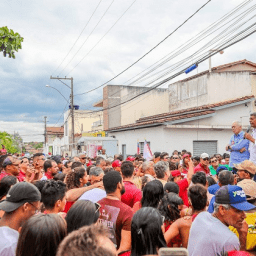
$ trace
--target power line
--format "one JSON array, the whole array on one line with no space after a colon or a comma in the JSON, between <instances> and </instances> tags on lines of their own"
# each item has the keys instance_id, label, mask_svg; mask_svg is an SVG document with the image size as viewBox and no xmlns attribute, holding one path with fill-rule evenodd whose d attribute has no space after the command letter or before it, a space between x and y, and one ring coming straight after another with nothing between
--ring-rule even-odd
<instances>
[{"instance_id":1,"label":"power line","mask_svg":"<svg viewBox=\"0 0 256 256\"><path fill-rule=\"evenodd\" d=\"M176 55L172 55L169 59L174 57L181 53L181 50L185 48L185 50L191 47L191 43L195 42L198 43L201 37L201 41L203 39L204 39L209 36L207 33L211 33L212 34L232 21L234 22L227 28L233 27L233 25L237 23L236 19L243 14L243 15L244 16L240 17L240 20L251 12L251 10L255 9L255 6L249 8L244 12L238 15L234 18L233 18L220 27L216 29L214 28L217 27L228 18L229 18L233 15L239 10L249 3L252 0L248 0L243 2L243 3L239 5L230 12L225 15L208 27L202 31L196 36L189 40L188 41L190 45L186 46L186 43L179 47L175 50L171 52L172 54L176 51L180 48L181 48L177 53ZM153 81L154 82L159 79L180 67L185 62L187 63L189 59L196 57L194 56L200 51L197 51L197 52L176 63L175 63L159 72L157 72L160 73L167 69L169 69L172 67L171 71L166 72L165 74L161 76L154 80ZM109 96L113 96L115 95L121 91L121 88L120 90L116 92ZM203 48L199 49L201 50L207 47L207 43ZM153 82L151 80L151 82L145 85L146 86ZM223 31L219 34L223 36ZM213 42L211 39L210 43L213 44ZM212 33L211 30L213 29L215 29ZM218 39L218 36L214 37ZM154 69L150 70L154 72ZM170 53L165 55L168 56ZM157 73L155 74L151 76L153 76L157 74ZM155 64L159 62L159 61L155 63ZM223 30L226 31L227 29ZM180 47L185 46L182 48ZM213 25L216 24L215 26Z\"/></svg>"},{"instance_id":2,"label":"power line","mask_svg":"<svg viewBox=\"0 0 256 256\"><path fill-rule=\"evenodd\" d=\"M66 76L68 76L68 74L72 72L89 54L101 41L112 29L125 14L132 6L136 1L136 0L133 1L133 2L126 10L117 20L111 27L103 36L90 50L78 63L74 68L70 70ZM208 0L210 1L212 0Z\"/></svg>"},{"instance_id":3,"label":"power line","mask_svg":"<svg viewBox=\"0 0 256 256\"><path fill-rule=\"evenodd\" d=\"M173 34L189 20L203 8L212 0L209 0L203 5L195 12L180 25L173 31L162 40L155 46L146 53L136 61L121 72L114 77L103 84L93 89L83 93L77 94L74 96L78 95L81 95L86 94L95 90L96 90L105 85L119 76L129 69L137 63L151 52L156 48L168 38Z\"/></svg>"},{"instance_id":4,"label":"power line","mask_svg":"<svg viewBox=\"0 0 256 256\"><path fill-rule=\"evenodd\" d=\"M109 9L112 5L115 0L113 0L110 4L107 9L102 16L91 32L87 37L86 39L76 53L75 53L73 57L61 71L59 74L60 77L60 75L72 61L80 50L81 50L84 45L88 40L97 27L98 25L101 21L105 15L108 11Z\"/></svg>"},{"instance_id":5,"label":"power line","mask_svg":"<svg viewBox=\"0 0 256 256\"><path fill-rule=\"evenodd\" d=\"M233 9L218 20L199 33L194 37L190 39L185 43L166 55L158 61L153 64L141 72L125 82L124 83L124 84L130 81L134 78L153 66L158 63L169 55L174 53L177 51L180 52L182 49L184 52L184 47L186 50L186 47L190 46L194 42L197 40L202 40L201 37L208 32L210 33L214 26L216 27L222 23L224 21L229 18L235 13L241 9L246 5L250 3L253 0L245 0L245 1ZM171 58L175 57L172 55ZM168 60L169 62L169 59Z\"/></svg>"},{"instance_id":6,"label":"power line","mask_svg":"<svg viewBox=\"0 0 256 256\"><path fill-rule=\"evenodd\" d=\"M89 23L97 9L98 9L99 6L102 1L103 0L100 0L98 4L90 17L88 21L84 27L82 31L78 37L75 42L70 49L67 54L62 61L59 66L55 69L53 73L58 70L58 69L63 63L73 48L74 47L81 36L83 32Z\"/></svg>"},{"instance_id":7,"label":"power line","mask_svg":"<svg viewBox=\"0 0 256 256\"><path fill-rule=\"evenodd\" d=\"M200 59L194 63L198 64L201 63L210 57L214 56L216 54L220 51L224 50L239 42L243 40L249 36L256 32L256 28L255 27L256 23L254 23L242 31L240 32L229 41L230 42L228 45L224 45L227 43L225 43L222 45L220 47L217 52L208 53ZM150 89L138 94L135 96L114 106L108 107L104 109L93 111L90 113L95 113L100 111L107 110L111 109L124 104L153 90L171 80L181 74L185 72L186 69L190 67L190 66L185 67L187 68L182 69L182 70L158 83L150 88ZM248 30L249 32L243 36L241 36L243 33L247 31ZM236 39L233 43L232 41L237 37L237 41ZM90 112L86 113L89 114Z\"/></svg>"}]
</instances>

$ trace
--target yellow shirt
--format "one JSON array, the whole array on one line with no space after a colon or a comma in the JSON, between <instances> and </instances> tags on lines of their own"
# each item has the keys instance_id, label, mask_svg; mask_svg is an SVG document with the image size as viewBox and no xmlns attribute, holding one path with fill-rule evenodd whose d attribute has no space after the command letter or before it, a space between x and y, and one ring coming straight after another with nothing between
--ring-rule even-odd
<instances>
[{"instance_id":1,"label":"yellow shirt","mask_svg":"<svg viewBox=\"0 0 256 256\"><path fill-rule=\"evenodd\" d=\"M246 249L248 250L256 246L256 228L255 224L256 220L256 212L252 213L246 213L246 218L245 220L248 225L248 232L247 236ZM230 226L229 225L229 229L233 232L239 237L237 230L234 227Z\"/></svg>"}]
</instances>

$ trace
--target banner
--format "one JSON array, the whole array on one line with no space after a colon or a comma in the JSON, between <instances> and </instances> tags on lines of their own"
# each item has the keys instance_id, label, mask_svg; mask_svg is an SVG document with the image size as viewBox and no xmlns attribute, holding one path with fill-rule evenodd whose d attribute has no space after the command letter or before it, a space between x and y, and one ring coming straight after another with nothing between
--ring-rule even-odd
<instances>
[{"instance_id":1,"label":"banner","mask_svg":"<svg viewBox=\"0 0 256 256\"><path fill-rule=\"evenodd\" d=\"M93 158L95 158L97 155L98 145L92 144L88 144L87 147L87 151L88 157Z\"/></svg>"},{"instance_id":2,"label":"banner","mask_svg":"<svg viewBox=\"0 0 256 256\"><path fill-rule=\"evenodd\" d=\"M152 156L153 156L150 148L146 141L146 139L144 143L143 158L147 160L147 161L152 160Z\"/></svg>"}]
</instances>

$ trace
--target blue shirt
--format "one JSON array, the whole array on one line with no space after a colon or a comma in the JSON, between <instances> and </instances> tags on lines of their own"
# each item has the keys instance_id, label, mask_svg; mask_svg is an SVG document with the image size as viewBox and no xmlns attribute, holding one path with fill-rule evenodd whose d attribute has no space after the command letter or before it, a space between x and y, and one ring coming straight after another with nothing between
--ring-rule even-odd
<instances>
[{"instance_id":1,"label":"blue shirt","mask_svg":"<svg viewBox=\"0 0 256 256\"><path fill-rule=\"evenodd\" d=\"M250 158L250 154L248 150L249 146L249 140L245 139L244 138L244 132L242 131L238 134L233 134L230 140L229 144L231 148L230 159L229 167L234 167L233 164L237 164L249 159ZM239 153L242 148L246 148L246 151L242 152L244 153Z\"/></svg>"},{"instance_id":2,"label":"blue shirt","mask_svg":"<svg viewBox=\"0 0 256 256\"><path fill-rule=\"evenodd\" d=\"M218 190L220 187L218 183L213 185L212 185L209 187L208 188L209 193L215 195L215 194Z\"/></svg>"}]
</instances>

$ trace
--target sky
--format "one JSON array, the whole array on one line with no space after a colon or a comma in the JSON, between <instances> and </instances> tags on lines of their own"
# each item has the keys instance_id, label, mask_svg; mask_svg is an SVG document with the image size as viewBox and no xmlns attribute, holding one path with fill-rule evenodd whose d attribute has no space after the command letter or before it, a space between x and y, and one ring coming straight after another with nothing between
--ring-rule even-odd
<instances>
[{"instance_id":1,"label":"sky","mask_svg":"<svg viewBox=\"0 0 256 256\"><path fill-rule=\"evenodd\" d=\"M24 39L21 50L16 53L16 59L4 58L0 52L0 131L19 132L24 141L43 141L44 125L43 120L46 115L49 126L64 124L63 112L67 105L67 101L63 98L69 99L70 89L57 80L53 80L49 77L74 77L74 94L80 94L106 83L141 57L180 25L208 0L161 0L157 1L151 0L50 0L28 0L24 1L14 0L0 0L0 14L1 26L5 26L19 33ZM128 80L132 78L193 37L244 1L240 0L212 0L192 18L148 55L127 71L108 84L129 84ZM212 66L215 66L243 59L256 62L256 57L254 49L255 33L253 35L239 43L225 50L223 55L218 54L212 57ZM91 106L102 98L102 87L92 92L74 97L74 103L82 109L96 110ZM184 74L169 82L170 83L202 71L208 69L208 60L199 65L198 69L187 75ZM192 48L170 61L169 65L174 63L192 54L196 48ZM251 0L244 10L256 2ZM62 80L70 87L70 80ZM146 81L135 86L142 86L147 85ZM251 18L255 11L245 16ZM202 40L199 45L203 45L207 42ZM195 61L191 58L191 64Z\"/></svg>"}]
</instances>

